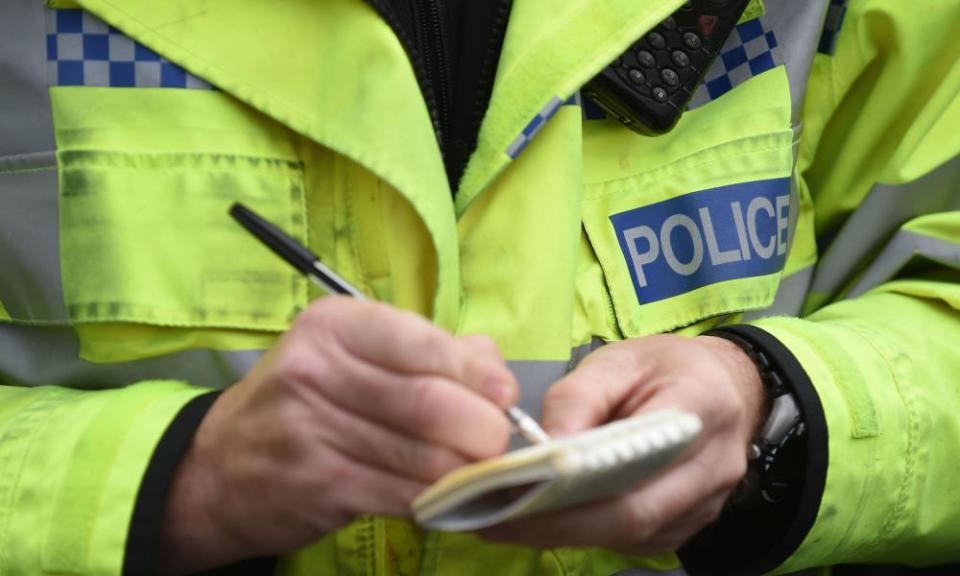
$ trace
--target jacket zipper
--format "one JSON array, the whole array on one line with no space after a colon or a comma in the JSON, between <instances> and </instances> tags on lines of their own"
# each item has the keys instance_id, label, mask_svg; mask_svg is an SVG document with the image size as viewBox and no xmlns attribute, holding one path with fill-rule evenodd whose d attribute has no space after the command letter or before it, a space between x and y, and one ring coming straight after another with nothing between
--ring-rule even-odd
<instances>
[{"instance_id":1,"label":"jacket zipper","mask_svg":"<svg viewBox=\"0 0 960 576\"><path fill-rule=\"evenodd\" d=\"M409 57L430 116L451 187L454 192L465 165L471 151L454 150L453 138L463 138L463 134L454 134L451 121L455 110L469 119L470 138L474 147L488 105L513 0L497 0L498 4L484 50L484 55L478 70L465 72L476 74L479 82L473 94L454 94L451 90L453 79L450 68L449 36L442 8L442 0L410 0L410 7L416 12L412 22L406 25L389 0L366 0L381 16L394 31ZM470 101L457 100L458 107L454 109L454 98L468 98Z\"/></svg>"},{"instance_id":2,"label":"jacket zipper","mask_svg":"<svg viewBox=\"0 0 960 576\"><path fill-rule=\"evenodd\" d=\"M450 125L450 104L448 56L446 49L444 29L439 0L417 0L417 9L422 28L420 33L423 62L434 96L435 110L430 110L442 155L445 151Z\"/></svg>"},{"instance_id":3,"label":"jacket zipper","mask_svg":"<svg viewBox=\"0 0 960 576\"><path fill-rule=\"evenodd\" d=\"M480 129L491 99L493 86L511 11L513 0L498 0L491 28L487 37L480 66L476 73L478 80L477 88L474 94L470 95L471 101L469 116L472 149L464 151L455 150L450 162L455 172L454 178L462 177L471 154L476 147ZM457 183L451 183L452 187Z\"/></svg>"},{"instance_id":4,"label":"jacket zipper","mask_svg":"<svg viewBox=\"0 0 960 576\"><path fill-rule=\"evenodd\" d=\"M427 50L426 44L421 51L416 40L416 30L408 30L396 13L388 0L365 0L369 5L380 14L397 36L409 57L429 113L442 155L444 154L444 142L442 138L444 131L443 120L440 112L441 108L423 52ZM437 17L435 25L438 29L441 25ZM438 37L443 32L436 32ZM444 103L444 109L449 108ZM417 0L421 2L430 0Z\"/></svg>"},{"instance_id":5,"label":"jacket zipper","mask_svg":"<svg viewBox=\"0 0 960 576\"><path fill-rule=\"evenodd\" d=\"M495 15L494 28L489 35L481 67L479 71L480 85L478 93L482 98L473 98L474 108L472 117L474 133L478 132L484 116L488 107L499 59L501 53L513 0L500 0Z\"/></svg>"}]
</instances>

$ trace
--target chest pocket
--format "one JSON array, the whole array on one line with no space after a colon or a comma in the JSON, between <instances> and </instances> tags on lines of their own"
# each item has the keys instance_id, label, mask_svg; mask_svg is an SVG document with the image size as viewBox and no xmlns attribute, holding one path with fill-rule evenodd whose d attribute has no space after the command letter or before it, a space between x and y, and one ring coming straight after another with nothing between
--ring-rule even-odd
<instances>
[{"instance_id":1,"label":"chest pocket","mask_svg":"<svg viewBox=\"0 0 960 576\"><path fill-rule=\"evenodd\" d=\"M255 335L283 331L306 302L306 283L229 218L227 211L234 201L243 201L305 242L306 228L303 174L292 139L283 130L259 118L221 93L211 91L57 87L52 90L59 170L60 250L64 301L70 322L80 331L85 354L92 359L111 360L164 353L156 341L180 347L184 333L203 340L185 344L225 348L257 348L262 344ZM125 341L98 346L97 326L127 325ZM159 331L191 328L177 337L157 338ZM231 337L216 336L217 332L234 331Z\"/></svg>"},{"instance_id":2,"label":"chest pocket","mask_svg":"<svg viewBox=\"0 0 960 576\"><path fill-rule=\"evenodd\" d=\"M687 113L671 134L656 138L639 137L611 121L585 123L585 137L583 223L589 242L601 267L619 330L625 338L678 329L708 317L767 307L773 301L791 244L792 174L794 163L789 87L784 69L779 66L754 77L718 99Z\"/></svg>"}]
</instances>

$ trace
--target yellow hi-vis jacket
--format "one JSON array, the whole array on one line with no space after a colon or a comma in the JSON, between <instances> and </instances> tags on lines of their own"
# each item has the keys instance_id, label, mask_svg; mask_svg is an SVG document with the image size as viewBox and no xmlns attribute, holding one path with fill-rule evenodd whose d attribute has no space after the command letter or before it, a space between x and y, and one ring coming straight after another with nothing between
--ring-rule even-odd
<instances>
[{"instance_id":1,"label":"yellow hi-vis jacket","mask_svg":"<svg viewBox=\"0 0 960 576\"><path fill-rule=\"evenodd\" d=\"M778 346L781 362L795 365L810 434L803 510L769 550L754 550L744 563L784 571L845 561L932 563L960 558L960 471L955 464L960 435L960 159L960 2L953 0L768 0L755 2L675 130L659 138L642 137L581 107L578 89L631 44L684 3L680 0L517 0L514 4L489 107L457 194L451 194L433 127L407 55L390 27L363 0L78 0L2 0L0 21L0 574L110 574L147 571L156 519L143 502L158 490L147 481L157 445L171 438L171 422L200 420L205 393L234 383L318 293L225 216L230 203L241 200L293 233L364 292L424 315L455 333L493 335L523 384L523 404L534 411L546 387L598 343L670 331L690 336L721 325L748 325ZM283 574L608 574L624 569L676 570L676 558L641 559L586 549L533 550L484 543L470 535L426 533L399 519L363 518L276 565Z\"/></svg>"}]
</instances>

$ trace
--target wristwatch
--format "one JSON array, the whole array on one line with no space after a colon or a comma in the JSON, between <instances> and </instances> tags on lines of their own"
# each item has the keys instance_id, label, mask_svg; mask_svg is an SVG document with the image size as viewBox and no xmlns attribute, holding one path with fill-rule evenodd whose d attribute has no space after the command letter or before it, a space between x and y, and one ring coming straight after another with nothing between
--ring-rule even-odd
<instances>
[{"instance_id":1,"label":"wristwatch","mask_svg":"<svg viewBox=\"0 0 960 576\"><path fill-rule=\"evenodd\" d=\"M765 390L766 402L766 419L757 436L750 445L748 455L749 463L746 475L731 497L730 505L740 509L753 509L763 505L775 504L782 501L796 489L798 479L802 478L801 464L804 456L802 446L805 433L805 426L799 404L790 386L765 351L739 335L721 330L706 332L706 335L723 338L734 343L743 350L756 366Z\"/></svg>"}]
</instances>

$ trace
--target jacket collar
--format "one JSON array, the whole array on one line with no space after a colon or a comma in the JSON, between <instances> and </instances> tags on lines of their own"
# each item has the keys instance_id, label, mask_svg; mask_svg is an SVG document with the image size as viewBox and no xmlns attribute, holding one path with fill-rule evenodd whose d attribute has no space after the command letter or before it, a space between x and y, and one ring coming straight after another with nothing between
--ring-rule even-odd
<instances>
[{"instance_id":1,"label":"jacket collar","mask_svg":"<svg viewBox=\"0 0 960 576\"><path fill-rule=\"evenodd\" d=\"M507 151L516 138L553 99L566 100L572 96L605 66L614 60L633 42L679 8L684 0L567 0L559 3L554 0L517 0L514 6L503 49L489 109L482 125L477 146L461 182L456 201L457 214L462 214L473 201L512 160Z\"/></svg>"},{"instance_id":2,"label":"jacket collar","mask_svg":"<svg viewBox=\"0 0 960 576\"><path fill-rule=\"evenodd\" d=\"M281 8L272 3L251 2L239 4L233 0L206 0L199 4L190 0L81 0L79 4L140 42L296 132L359 163L399 190L412 203L431 235L439 261L434 320L446 326L455 326L459 295L457 239L452 201L432 126L407 56L388 25L362 0L325 0L321 2L284 2Z\"/></svg>"}]
</instances>

